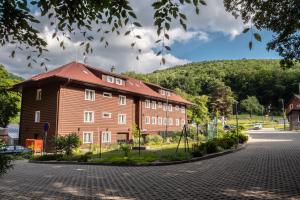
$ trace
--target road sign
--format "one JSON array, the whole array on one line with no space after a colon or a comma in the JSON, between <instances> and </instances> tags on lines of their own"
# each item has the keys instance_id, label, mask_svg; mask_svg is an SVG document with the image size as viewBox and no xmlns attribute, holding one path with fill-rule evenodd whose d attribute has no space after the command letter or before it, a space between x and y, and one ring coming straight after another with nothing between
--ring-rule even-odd
<instances>
[{"instance_id":1,"label":"road sign","mask_svg":"<svg viewBox=\"0 0 300 200\"><path fill-rule=\"evenodd\" d=\"M46 122L43 127L44 131L47 132L49 130L50 126L51 125L47 122Z\"/></svg>"}]
</instances>

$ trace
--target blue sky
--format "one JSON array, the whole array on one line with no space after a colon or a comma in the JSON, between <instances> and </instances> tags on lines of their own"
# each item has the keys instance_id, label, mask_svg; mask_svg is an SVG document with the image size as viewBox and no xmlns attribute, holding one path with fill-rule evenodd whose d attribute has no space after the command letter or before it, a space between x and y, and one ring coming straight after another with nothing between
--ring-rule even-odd
<instances>
[{"instance_id":1,"label":"blue sky","mask_svg":"<svg viewBox=\"0 0 300 200\"><path fill-rule=\"evenodd\" d=\"M265 31L260 32L262 38L262 42L258 42L254 40L253 50L252 48L251 52L248 47L249 42L251 37L251 33L241 34L232 39L228 36L221 33L209 33L210 40L206 42L200 41L196 39L193 39L185 43L179 42L175 42L172 46L172 54L177 57L181 59L187 59L194 62L198 61L211 60L244 59L242 58L251 59L279 59L277 52L273 51L266 51L266 43L272 39L272 33Z\"/></svg>"}]
</instances>

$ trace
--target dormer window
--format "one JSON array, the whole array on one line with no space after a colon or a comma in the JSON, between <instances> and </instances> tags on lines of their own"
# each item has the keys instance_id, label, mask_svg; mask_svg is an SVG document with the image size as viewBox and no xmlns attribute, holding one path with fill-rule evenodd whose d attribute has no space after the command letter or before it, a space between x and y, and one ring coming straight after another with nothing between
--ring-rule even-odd
<instances>
[{"instance_id":1,"label":"dormer window","mask_svg":"<svg viewBox=\"0 0 300 200\"><path fill-rule=\"evenodd\" d=\"M171 95L169 91L167 91L164 93L168 96L172 96Z\"/></svg>"},{"instance_id":2,"label":"dormer window","mask_svg":"<svg viewBox=\"0 0 300 200\"><path fill-rule=\"evenodd\" d=\"M116 84L119 85L123 85L123 80L119 78L116 78Z\"/></svg>"},{"instance_id":3,"label":"dormer window","mask_svg":"<svg viewBox=\"0 0 300 200\"><path fill-rule=\"evenodd\" d=\"M290 109L293 109L293 104L291 104L289 105Z\"/></svg>"},{"instance_id":4,"label":"dormer window","mask_svg":"<svg viewBox=\"0 0 300 200\"><path fill-rule=\"evenodd\" d=\"M166 90L165 92L165 90L161 90L161 95L165 95Z\"/></svg>"},{"instance_id":5,"label":"dormer window","mask_svg":"<svg viewBox=\"0 0 300 200\"><path fill-rule=\"evenodd\" d=\"M114 83L114 77L110 76L107 76L106 80L108 81L106 82L113 83Z\"/></svg>"},{"instance_id":6,"label":"dormer window","mask_svg":"<svg viewBox=\"0 0 300 200\"><path fill-rule=\"evenodd\" d=\"M36 100L39 101L41 100L42 96L42 89L37 89L36 94Z\"/></svg>"}]
</instances>

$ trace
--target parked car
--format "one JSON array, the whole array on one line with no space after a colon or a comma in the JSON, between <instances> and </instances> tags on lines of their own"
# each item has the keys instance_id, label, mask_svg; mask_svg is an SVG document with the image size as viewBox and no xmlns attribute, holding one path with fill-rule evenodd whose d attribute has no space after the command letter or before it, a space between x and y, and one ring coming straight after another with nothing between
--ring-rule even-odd
<instances>
[{"instance_id":1,"label":"parked car","mask_svg":"<svg viewBox=\"0 0 300 200\"><path fill-rule=\"evenodd\" d=\"M5 146L0 149L0 154L23 154L32 153L32 150L28 148L26 148L22 146Z\"/></svg>"},{"instance_id":2,"label":"parked car","mask_svg":"<svg viewBox=\"0 0 300 200\"><path fill-rule=\"evenodd\" d=\"M258 130L262 129L262 124L258 123L255 123L253 126L254 131L255 130Z\"/></svg>"}]
</instances>

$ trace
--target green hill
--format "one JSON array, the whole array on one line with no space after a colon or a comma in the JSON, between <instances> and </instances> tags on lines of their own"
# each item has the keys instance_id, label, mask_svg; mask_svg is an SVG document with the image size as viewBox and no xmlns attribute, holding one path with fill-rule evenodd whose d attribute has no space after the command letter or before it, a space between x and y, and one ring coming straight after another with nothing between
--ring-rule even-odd
<instances>
[{"instance_id":1,"label":"green hill","mask_svg":"<svg viewBox=\"0 0 300 200\"><path fill-rule=\"evenodd\" d=\"M294 93L299 93L298 84L300 81L300 64L296 64L293 68L287 69L283 69L280 67L279 60L250 60L245 59L241 60L225 60L213 61L197 62L179 66L177 66L163 70L158 70L148 74L137 74L133 72L128 72L125 74L147 81L158 84L171 89L179 88L192 95L210 95L211 91L212 85L221 82L230 87L234 94L236 100L240 101L244 99L248 96L255 96L259 99L260 103L266 106L270 104L278 110L281 105L278 99L283 98L286 103Z\"/></svg>"}]
</instances>

